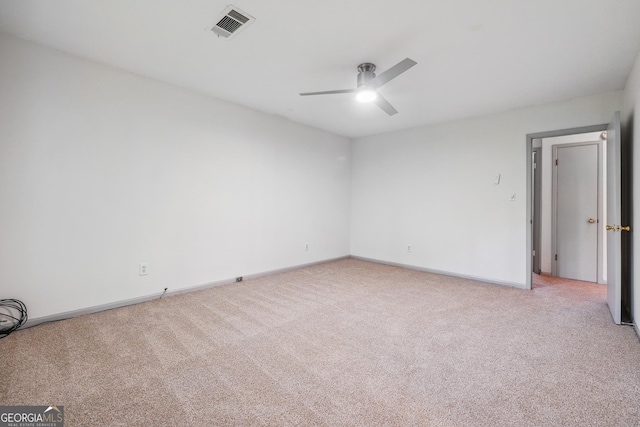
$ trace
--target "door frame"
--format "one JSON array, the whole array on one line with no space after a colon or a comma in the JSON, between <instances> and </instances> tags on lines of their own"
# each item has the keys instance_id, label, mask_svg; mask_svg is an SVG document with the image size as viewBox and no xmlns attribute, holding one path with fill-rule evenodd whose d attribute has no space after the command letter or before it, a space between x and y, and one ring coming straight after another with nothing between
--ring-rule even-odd
<instances>
[{"instance_id":1,"label":"door frame","mask_svg":"<svg viewBox=\"0 0 640 427\"><path fill-rule=\"evenodd\" d=\"M532 205L533 193L532 189L533 185L532 180L532 159L533 139L539 139L583 133L598 132L606 130L608 126L608 124L602 124L565 129L527 134L526 136L525 155L526 179L526 189L527 193L526 200L526 259L525 263L526 269L526 274L525 289L532 290L532 275L533 231Z\"/></svg>"},{"instance_id":2,"label":"door frame","mask_svg":"<svg viewBox=\"0 0 640 427\"><path fill-rule=\"evenodd\" d=\"M535 162L533 162L532 191L532 231L533 235L532 246L532 271L537 274L541 274L541 222L542 218L541 214L542 174L543 170L542 155L542 140L538 140L540 145L532 148L532 154L535 152ZM532 161L534 156L532 155Z\"/></svg>"},{"instance_id":3,"label":"door frame","mask_svg":"<svg viewBox=\"0 0 640 427\"><path fill-rule=\"evenodd\" d=\"M552 162L557 161L557 152L558 148L567 148L581 146L597 145L597 222L596 226L597 230L596 239L597 239L596 248L597 253L596 268L596 279L595 283L604 284L603 271L604 261L602 221L604 217L603 206L603 169L602 165L603 157L603 144L601 140L599 141L590 141L562 144L555 144L551 146L552 152ZM553 166L552 173L552 196L551 207L552 211L551 222L551 235L552 253L557 255L557 201L558 193L557 168ZM558 270L558 261L552 257L552 276L557 278Z\"/></svg>"}]
</instances>

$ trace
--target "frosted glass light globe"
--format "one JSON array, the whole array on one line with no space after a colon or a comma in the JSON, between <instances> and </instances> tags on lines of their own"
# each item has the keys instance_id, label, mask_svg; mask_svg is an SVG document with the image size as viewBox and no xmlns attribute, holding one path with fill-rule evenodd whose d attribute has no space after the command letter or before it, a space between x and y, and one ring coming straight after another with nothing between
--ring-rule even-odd
<instances>
[{"instance_id":1,"label":"frosted glass light globe","mask_svg":"<svg viewBox=\"0 0 640 427\"><path fill-rule=\"evenodd\" d=\"M377 94L375 90L371 89L362 89L364 90L359 90L356 96L356 99L360 102L371 102L375 100L377 96Z\"/></svg>"}]
</instances>

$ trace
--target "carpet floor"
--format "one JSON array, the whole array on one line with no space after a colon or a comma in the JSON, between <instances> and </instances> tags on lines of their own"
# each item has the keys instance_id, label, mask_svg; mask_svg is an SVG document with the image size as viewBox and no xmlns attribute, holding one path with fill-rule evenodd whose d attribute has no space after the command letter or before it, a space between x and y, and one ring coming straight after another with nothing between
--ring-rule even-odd
<instances>
[{"instance_id":1,"label":"carpet floor","mask_svg":"<svg viewBox=\"0 0 640 427\"><path fill-rule=\"evenodd\" d=\"M606 306L605 286L536 276L532 292L351 259L346 259L283 273L20 330L0 341L0 405L64 405L66 426L570 426L640 426L640 341L631 327L614 325Z\"/></svg>"}]
</instances>

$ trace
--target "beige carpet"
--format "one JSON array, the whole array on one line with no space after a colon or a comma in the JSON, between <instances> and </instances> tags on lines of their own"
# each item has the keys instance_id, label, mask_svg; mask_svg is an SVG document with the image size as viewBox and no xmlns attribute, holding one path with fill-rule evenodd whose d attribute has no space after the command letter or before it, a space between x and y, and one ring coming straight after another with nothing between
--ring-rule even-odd
<instances>
[{"instance_id":1,"label":"beige carpet","mask_svg":"<svg viewBox=\"0 0 640 427\"><path fill-rule=\"evenodd\" d=\"M0 403L14 405L65 405L66 426L165 426L258 425L285 426L640 426L640 342L631 327L613 325L605 303L605 287L596 284L537 278L534 291L525 291L349 259L82 317L21 330L0 341Z\"/></svg>"}]
</instances>

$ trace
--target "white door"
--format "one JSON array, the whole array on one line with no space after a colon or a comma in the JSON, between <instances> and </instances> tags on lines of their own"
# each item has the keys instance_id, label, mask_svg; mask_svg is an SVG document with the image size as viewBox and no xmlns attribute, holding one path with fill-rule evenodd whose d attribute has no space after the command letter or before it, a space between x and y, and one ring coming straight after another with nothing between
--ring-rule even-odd
<instances>
[{"instance_id":1,"label":"white door","mask_svg":"<svg viewBox=\"0 0 640 427\"><path fill-rule=\"evenodd\" d=\"M597 282L598 268L598 144L577 145L557 146L556 152L555 235L555 275L559 277L590 282Z\"/></svg>"},{"instance_id":2,"label":"white door","mask_svg":"<svg viewBox=\"0 0 640 427\"><path fill-rule=\"evenodd\" d=\"M616 112L607 129L607 235L607 302L615 324L621 324L621 235L620 227L621 221L621 168L620 155L621 145L620 122L620 113Z\"/></svg>"}]
</instances>

